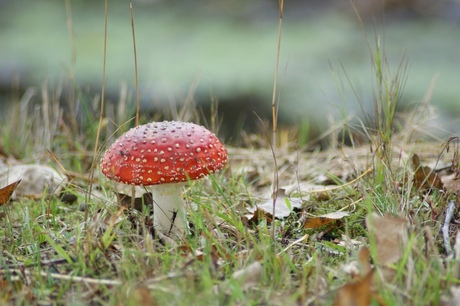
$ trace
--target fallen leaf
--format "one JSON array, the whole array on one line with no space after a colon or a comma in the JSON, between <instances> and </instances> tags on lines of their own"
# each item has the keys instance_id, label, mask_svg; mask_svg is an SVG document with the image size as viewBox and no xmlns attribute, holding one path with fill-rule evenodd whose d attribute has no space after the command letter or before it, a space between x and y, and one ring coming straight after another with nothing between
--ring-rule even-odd
<instances>
[{"instance_id":1,"label":"fallen leaf","mask_svg":"<svg viewBox=\"0 0 460 306\"><path fill-rule=\"evenodd\" d=\"M340 219L349 215L349 214L350 213L341 211L331 213L315 217L307 218L306 219L303 225L304 228L308 228L312 229L316 228L333 223Z\"/></svg>"},{"instance_id":2,"label":"fallen leaf","mask_svg":"<svg viewBox=\"0 0 460 306\"><path fill-rule=\"evenodd\" d=\"M283 189L279 189L276 200L275 211L275 217L281 219L289 216L294 209L300 209L303 202L303 198L288 197ZM273 200L271 197L261 204L257 204L257 208L248 208L249 212L254 212L255 210L260 209L268 213L273 214Z\"/></svg>"},{"instance_id":3,"label":"fallen leaf","mask_svg":"<svg viewBox=\"0 0 460 306\"><path fill-rule=\"evenodd\" d=\"M371 305L372 300L376 301L378 305L386 305L382 298L373 290L373 276L375 270L371 267L370 260L370 250L366 247L361 247L358 251L358 261L360 268L361 277L355 274L355 281L347 284L338 289L333 305L334 306L366 306Z\"/></svg>"},{"instance_id":4,"label":"fallen leaf","mask_svg":"<svg viewBox=\"0 0 460 306\"><path fill-rule=\"evenodd\" d=\"M388 214L382 217L374 213L366 216L366 225L371 237L374 237L376 249L376 260L379 265L386 265L394 263L398 261L402 258L404 248L407 243L407 219L399 217L394 217Z\"/></svg>"},{"instance_id":5,"label":"fallen leaf","mask_svg":"<svg viewBox=\"0 0 460 306\"><path fill-rule=\"evenodd\" d=\"M0 205L6 204L10 199L14 191L18 185L21 181L22 180L19 180L6 186L0 189Z\"/></svg>"},{"instance_id":6,"label":"fallen leaf","mask_svg":"<svg viewBox=\"0 0 460 306\"><path fill-rule=\"evenodd\" d=\"M424 191L428 191L434 188L440 190L444 189L444 186L440 178L437 173L433 171L430 167L424 166L421 163L419 156L415 153L412 157L412 165L415 172L414 174L413 181L417 189Z\"/></svg>"},{"instance_id":7,"label":"fallen leaf","mask_svg":"<svg viewBox=\"0 0 460 306\"><path fill-rule=\"evenodd\" d=\"M10 165L0 166L0 185L6 184L9 181L16 181L21 180L21 184L17 188L13 194L11 199L16 199L20 197L28 197L36 199L42 197L44 192L58 194L61 192L62 188L68 181L66 177L51 167L49 166L37 164L23 164L19 165Z\"/></svg>"},{"instance_id":8,"label":"fallen leaf","mask_svg":"<svg viewBox=\"0 0 460 306\"><path fill-rule=\"evenodd\" d=\"M362 274L368 274L372 269L370 262L370 250L366 247L361 247L358 252L358 261L361 267Z\"/></svg>"},{"instance_id":9,"label":"fallen leaf","mask_svg":"<svg viewBox=\"0 0 460 306\"><path fill-rule=\"evenodd\" d=\"M333 305L336 306L366 306L370 305L373 295L372 286L372 282L374 270L370 270L364 277L357 281L352 283L347 284L340 288L339 288L335 299Z\"/></svg>"}]
</instances>

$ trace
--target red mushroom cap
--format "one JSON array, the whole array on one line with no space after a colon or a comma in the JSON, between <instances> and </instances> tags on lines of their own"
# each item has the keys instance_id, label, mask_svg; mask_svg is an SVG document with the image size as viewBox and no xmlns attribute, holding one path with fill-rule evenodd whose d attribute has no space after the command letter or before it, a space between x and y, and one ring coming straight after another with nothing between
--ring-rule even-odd
<instances>
[{"instance_id":1,"label":"red mushroom cap","mask_svg":"<svg viewBox=\"0 0 460 306\"><path fill-rule=\"evenodd\" d=\"M223 168L228 159L226 149L215 135L202 126L187 122L166 121L162 122L155 122L138 126L129 130L116 140L106 152L100 162L102 173L110 179L127 184L138 185L150 185L170 183L198 179Z\"/></svg>"}]
</instances>

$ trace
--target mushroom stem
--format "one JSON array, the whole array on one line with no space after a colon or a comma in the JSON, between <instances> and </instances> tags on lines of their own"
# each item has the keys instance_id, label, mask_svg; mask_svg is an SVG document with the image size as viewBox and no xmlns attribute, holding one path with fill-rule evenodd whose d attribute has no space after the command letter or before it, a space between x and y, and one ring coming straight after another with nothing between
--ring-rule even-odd
<instances>
[{"instance_id":1,"label":"mushroom stem","mask_svg":"<svg viewBox=\"0 0 460 306\"><path fill-rule=\"evenodd\" d=\"M185 203L181 195L184 183L178 183L174 184L162 184L148 187L152 193L153 203L153 211L154 215L153 219L154 223L154 228L165 234L173 234L178 236L182 236L189 233L189 231L186 219Z\"/></svg>"}]
</instances>

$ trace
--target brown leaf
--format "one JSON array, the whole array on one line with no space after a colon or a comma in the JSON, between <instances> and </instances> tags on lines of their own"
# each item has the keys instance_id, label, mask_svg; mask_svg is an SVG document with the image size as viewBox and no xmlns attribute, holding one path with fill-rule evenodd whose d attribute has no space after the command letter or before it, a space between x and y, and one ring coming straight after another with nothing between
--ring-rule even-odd
<instances>
[{"instance_id":1,"label":"brown leaf","mask_svg":"<svg viewBox=\"0 0 460 306\"><path fill-rule=\"evenodd\" d=\"M358 252L358 261L361 267L362 273L363 274L368 274L372 269L370 262L370 250L366 247L361 247Z\"/></svg>"},{"instance_id":2,"label":"brown leaf","mask_svg":"<svg viewBox=\"0 0 460 306\"><path fill-rule=\"evenodd\" d=\"M362 278L356 282L347 284L340 288L339 288L335 299L333 305L336 306L366 306L370 305L373 296L372 287L372 281L374 270L371 270Z\"/></svg>"},{"instance_id":3,"label":"brown leaf","mask_svg":"<svg viewBox=\"0 0 460 306\"><path fill-rule=\"evenodd\" d=\"M382 298L373 290L373 276L375 270L371 267L370 260L370 250L366 247L361 247L358 252L358 260L360 267L362 277L357 277L356 281L349 283L338 289L333 305L336 306L366 306L371 305L372 300L382 306L386 305Z\"/></svg>"},{"instance_id":4,"label":"brown leaf","mask_svg":"<svg viewBox=\"0 0 460 306\"><path fill-rule=\"evenodd\" d=\"M436 173L429 167L422 165L419 157L416 153L412 157L412 162L414 171L415 171L413 179L414 184L417 189L424 191L428 191L434 188L440 190L444 189L443 183L437 173Z\"/></svg>"},{"instance_id":5,"label":"brown leaf","mask_svg":"<svg viewBox=\"0 0 460 306\"><path fill-rule=\"evenodd\" d=\"M308 228L312 229L316 228L333 223L342 218L349 215L349 214L350 213L337 211L329 214L323 215L317 217L307 218L306 219L304 223L304 228Z\"/></svg>"},{"instance_id":6,"label":"brown leaf","mask_svg":"<svg viewBox=\"0 0 460 306\"><path fill-rule=\"evenodd\" d=\"M386 265L394 263L400 260L403 254L403 250L407 243L407 219L399 217L394 217L388 214L382 217L374 213L366 216L366 225L371 236L375 238L376 251L377 251L376 255L377 263L381 265Z\"/></svg>"},{"instance_id":7,"label":"brown leaf","mask_svg":"<svg viewBox=\"0 0 460 306\"><path fill-rule=\"evenodd\" d=\"M7 186L0 189L0 205L6 204L8 202L12 195L14 191L18 185L21 181L22 180L19 180L15 182L8 185Z\"/></svg>"}]
</instances>

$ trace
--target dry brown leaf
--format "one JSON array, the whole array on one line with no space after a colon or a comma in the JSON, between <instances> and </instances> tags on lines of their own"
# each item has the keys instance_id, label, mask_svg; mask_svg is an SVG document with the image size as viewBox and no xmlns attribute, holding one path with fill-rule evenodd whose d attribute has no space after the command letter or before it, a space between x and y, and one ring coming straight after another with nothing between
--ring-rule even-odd
<instances>
[{"instance_id":1,"label":"dry brown leaf","mask_svg":"<svg viewBox=\"0 0 460 306\"><path fill-rule=\"evenodd\" d=\"M7 203L10 199L14 191L18 185L21 181L22 180L19 180L6 186L0 189L0 205L3 205Z\"/></svg>"},{"instance_id":2,"label":"dry brown leaf","mask_svg":"<svg viewBox=\"0 0 460 306\"><path fill-rule=\"evenodd\" d=\"M333 305L336 306L366 306L370 305L373 295L372 286L372 282L374 271L375 270L371 270L362 278L356 282L347 284L343 287L339 288L335 299Z\"/></svg>"},{"instance_id":3,"label":"dry brown leaf","mask_svg":"<svg viewBox=\"0 0 460 306\"><path fill-rule=\"evenodd\" d=\"M438 174L433 171L430 167L424 166L421 163L419 156L415 153L412 157L412 162L414 171L415 171L413 179L414 184L416 188L423 191L427 191L432 189L436 189L441 190L445 188Z\"/></svg>"},{"instance_id":4,"label":"dry brown leaf","mask_svg":"<svg viewBox=\"0 0 460 306\"><path fill-rule=\"evenodd\" d=\"M358 277L358 280L345 285L338 289L333 305L336 306L366 306L370 305L372 300L376 301L380 305L385 305L385 303L381 297L373 291L373 276L375 270L371 267L370 260L370 250L366 247L361 247L358 252L358 262L361 268L361 275L365 275L362 277Z\"/></svg>"},{"instance_id":5,"label":"dry brown leaf","mask_svg":"<svg viewBox=\"0 0 460 306\"><path fill-rule=\"evenodd\" d=\"M336 212L335 212L319 216L318 217L306 218L303 227L312 229L316 228L333 223L342 218L349 215L349 213L347 212L338 211Z\"/></svg>"},{"instance_id":6,"label":"dry brown leaf","mask_svg":"<svg viewBox=\"0 0 460 306\"><path fill-rule=\"evenodd\" d=\"M368 248L366 247L361 247L358 252L358 261L361 267L361 273L364 274L368 274L372 269L370 262L370 252Z\"/></svg>"},{"instance_id":7,"label":"dry brown leaf","mask_svg":"<svg viewBox=\"0 0 460 306\"><path fill-rule=\"evenodd\" d=\"M379 265L386 265L394 263L400 260L403 254L403 250L407 243L407 219L399 217L394 217L388 214L382 217L374 213L366 216L366 225L370 235L375 238L376 252L376 260Z\"/></svg>"}]
</instances>

